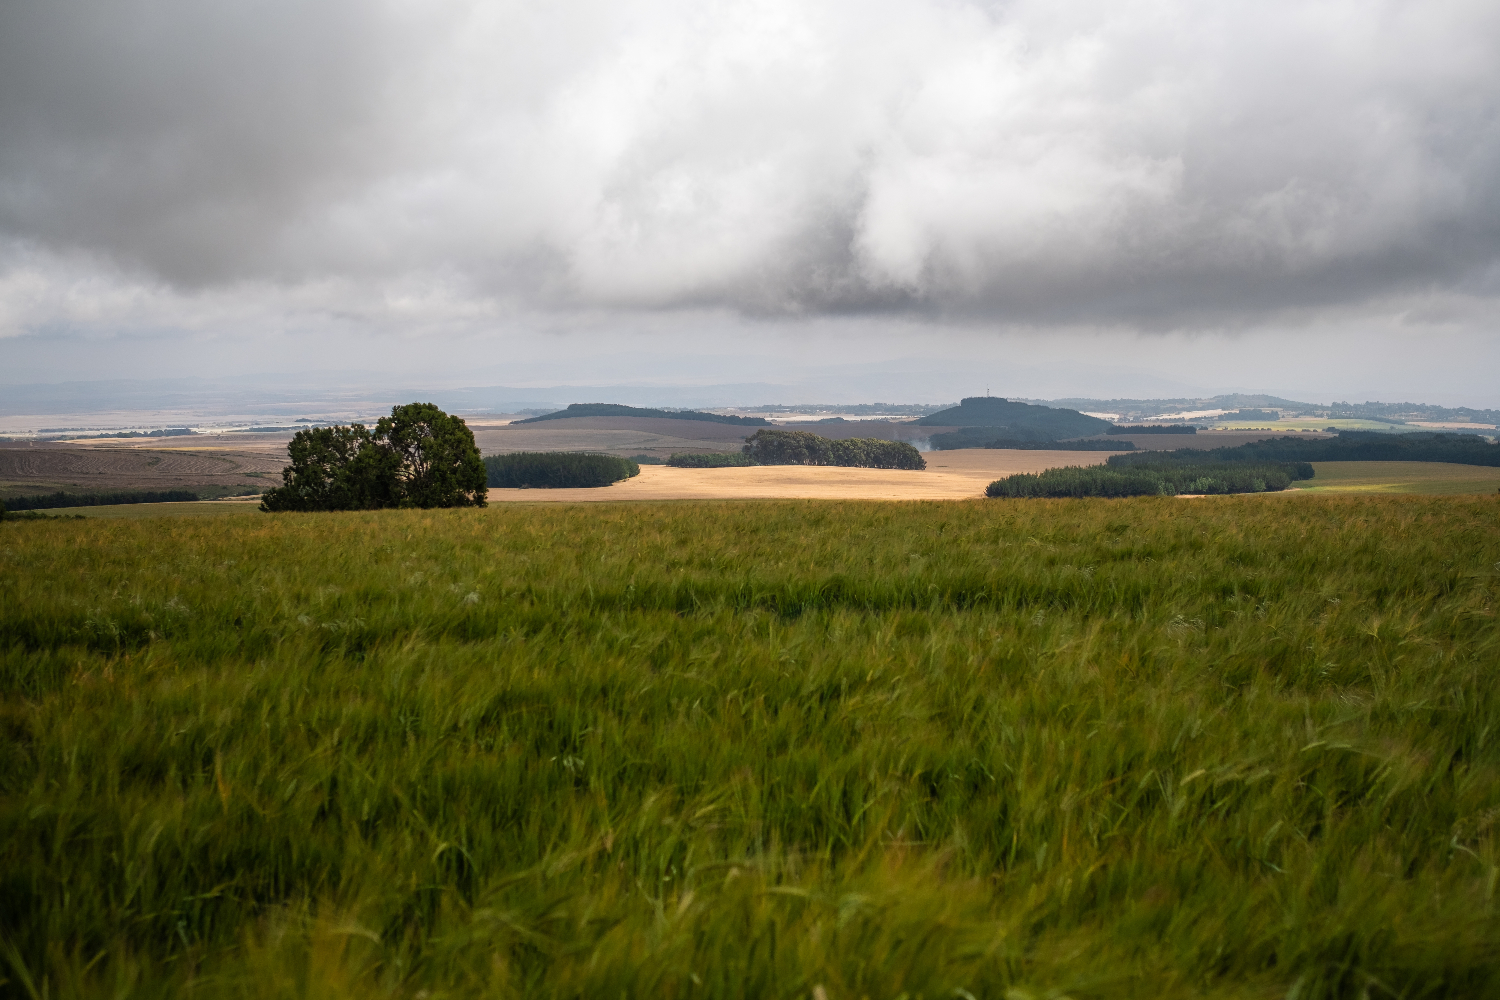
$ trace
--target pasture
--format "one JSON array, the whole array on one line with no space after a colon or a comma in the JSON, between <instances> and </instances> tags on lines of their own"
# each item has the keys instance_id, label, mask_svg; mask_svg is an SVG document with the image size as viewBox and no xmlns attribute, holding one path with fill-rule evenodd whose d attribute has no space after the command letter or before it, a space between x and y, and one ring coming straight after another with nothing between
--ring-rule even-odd
<instances>
[{"instance_id":1,"label":"pasture","mask_svg":"<svg viewBox=\"0 0 1500 1000\"><path fill-rule=\"evenodd\" d=\"M1313 480L1294 484L1294 489L1315 493L1392 493L1432 495L1493 494L1500 490L1500 468L1428 462L1313 462L1317 474Z\"/></svg>"},{"instance_id":2,"label":"pasture","mask_svg":"<svg viewBox=\"0 0 1500 1000\"><path fill-rule=\"evenodd\" d=\"M183 519L47 521L0 525L0 974L14 996L493 997L1469 997L1500 991L1496 829L1500 825L1499 528L1494 497L1300 496L1102 501L644 503Z\"/></svg>"}]
</instances>

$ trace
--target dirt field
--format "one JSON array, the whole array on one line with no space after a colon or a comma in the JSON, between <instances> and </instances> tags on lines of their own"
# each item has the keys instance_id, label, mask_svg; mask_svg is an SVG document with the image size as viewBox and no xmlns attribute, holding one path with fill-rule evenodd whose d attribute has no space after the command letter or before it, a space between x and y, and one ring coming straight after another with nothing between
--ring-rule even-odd
<instances>
[{"instance_id":1,"label":"dirt field","mask_svg":"<svg viewBox=\"0 0 1500 1000\"><path fill-rule=\"evenodd\" d=\"M234 490L278 484L285 459L284 445L281 455L235 451L163 449L159 444L154 448L57 447L17 445L0 447L0 498L54 492L90 492L132 490L161 490L206 487L221 487Z\"/></svg>"},{"instance_id":2,"label":"dirt field","mask_svg":"<svg viewBox=\"0 0 1500 1000\"><path fill-rule=\"evenodd\" d=\"M1018 472L1035 472L1056 466L1101 464L1108 453L967 449L926 454L928 469L922 472L799 466L775 466L717 469L681 469L643 465L640 476L607 488L555 490L489 490L490 503L706 499L799 498L916 500L973 498L981 495L990 481Z\"/></svg>"}]
</instances>

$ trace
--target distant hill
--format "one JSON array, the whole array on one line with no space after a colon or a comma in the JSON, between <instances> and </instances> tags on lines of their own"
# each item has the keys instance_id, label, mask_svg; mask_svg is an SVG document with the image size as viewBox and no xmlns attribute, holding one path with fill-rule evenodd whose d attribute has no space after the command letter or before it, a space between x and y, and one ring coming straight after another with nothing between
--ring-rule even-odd
<instances>
[{"instance_id":1,"label":"distant hill","mask_svg":"<svg viewBox=\"0 0 1500 1000\"><path fill-rule=\"evenodd\" d=\"M1284 415L1304 415L1322 418L1357 418L1396 424L1412 421L1449 421L1500 424L1500 410L1468 407L1445 407L1432 404L1334 401L1330 403L1301 402L1268 395L1238 393L1207 397L1139 399L1062 398L1044 402L1090 412L1119 413L1124 420L1146 419L1165 413L1213 410L1236 411L1248 409L1283 411Z\"/></svg>"},{"instance_id":2,"label":"distant hill","mask_svg":"<svg viewBox=\"0 0 1500 1000\"><path fill-rule=\"evenodd\" d=\"M914 423L927 426L976 427L1004 429L1006 433L996 433L993 437L1024 441L1041 441L1090 436L1107 432L1112 425L1109 421L1089 416L1072 409L1034 405L997 397L970 397L962 400L959 406L943 410L919 419Z\"/></svg>"},{"instance_id":3,"label":"distant hill","mask_svg":"<svg viewBox=\"0 0 1500 1000\"><path fill-rule=\"evenodd\" d=\"M1118 412L1126 414L1157 414L1165 412L1208 410L1237 410L1243 408L1271 408L1301 411L1327 410L1326 405L1295 401L1269 395L1236 393L1209 397L1192 397L1149 399L1123 399L1063 398L1048 401L1051 405L1068 407L1091 412Z\"/></svg>"},{"instance_id":4,"label":"distant hill","mask_svg":"<svg viewBox=\"0 0 1500 1000\"><path fill-rule=\"evenodd\" d=\"M771 426L766 418L718 414L687 410L681 411L636 407L620 404L598 403L579 404L575 403L561 410L513 422L513 424L526 424L551 420L584 417L629 417L700 421L726 424L760 426Z\"/></svg>"}]
</instances>

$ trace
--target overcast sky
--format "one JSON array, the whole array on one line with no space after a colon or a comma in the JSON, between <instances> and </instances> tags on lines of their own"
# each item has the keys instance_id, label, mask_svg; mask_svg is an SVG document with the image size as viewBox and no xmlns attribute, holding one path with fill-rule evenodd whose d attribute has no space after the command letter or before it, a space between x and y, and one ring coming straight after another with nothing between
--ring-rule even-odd
<instances>
[{"instance_id":1,"label":"overcast sky","mask_svg":"<svg viewBox=\"0 0 1500 1000\"><path fill-rule=\"evenodd\" d=\"M0 351L0 382L339 368L486 383L660 380L738 383L778 372L885 364L895 381L914 359L1017 396L1127 391L1153 377L1194 387L1500 405L1500 4L1485 3L868 0L448 2L444 0L3 0L0 9ZM1048 392L1028 391L1026 372L1052 371ZM1085 372L1069 392L1066 366Z\"/></svg>"}]
</instances>

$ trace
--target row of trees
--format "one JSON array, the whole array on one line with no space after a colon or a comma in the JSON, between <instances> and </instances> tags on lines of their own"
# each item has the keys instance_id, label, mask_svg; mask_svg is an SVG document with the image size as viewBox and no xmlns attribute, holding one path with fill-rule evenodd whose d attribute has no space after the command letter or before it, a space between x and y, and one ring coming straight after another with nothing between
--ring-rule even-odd
<instances>
[{"instance_id":1,"label":"row of trees","mask_svg":"<svg viewBox=\"0 0 1500 1000\"><path fill-rule=\"evenodd\" d=\"M516 452L484 458L488 485L495 488L590 488L605 487L640 474L639 464L633 460L599 453L555 452Z\"/></svg>"},{"instance_id":2,"label":"row of trees","mask_svg":"<svg viewBox=\"0 0 1500 1000\"><path fill-rule=\"evenodd\" d=\"M1050 469L1038 474L1018 474L990 483L985 494L993 498L1121 497L1154 495L1254 493L1285 490L1293 481L1312 477L1311 466L1302 468L1295 464L1253 464L1245 463L1177 465L1170 462L1120 468L1100 467Z\"/></svg>"},{"instance_id":3,"label":"row of trees","mask_svg":"<svg viewBox=\"0 0 1500 1000\"><path fill-rule=\"evenodd\" d=\"M74 493L58 492L50 494L15 497L6 502L11 511L52 509L74 507L196 501L200 499L199 493L187 490L168 490L164 491L123 491L84 493Z\"/></svg>"},{"instance_id":4,"label":"row of trees","mask_svg":"<svg viewBox=\"0 0 1500 1000\"><path fill-rule=\"evenodd\" d=\"M848 439L834 440L804 431L760 430L747 439L742 451L756 465L808 465L913 470L926 469L925 461L915 447L907 443L877 439Z\"/></svg>"},{"instance_id":5,"label":"row of trees","mask_svg":"<svg viewBox=\"0 0 1500 1000\"><path fill-rule=\"evenodd\" d=\"M461 418L447 414L429 402L394 406L390 416L381 418L373 430L359 424L304 429L296 434L289 445L291 464L282 469L283 485L265 492L260 508L265 511L325 511L412 507L421 508L486 506L487 474L472 432Z\"/></svg>"},{"instance_id":6,"label":"row of trees","mask_svg":"<svg viewBox=\"0 0 1500 1000\"><path fill-rule=\"evenodd\" d=\"M673 453L666 462L669 467L684 468L714 468L754 466L758 463L748 455L741 452L729 452L725 453Z\"/></svg>"}]
</instances>

